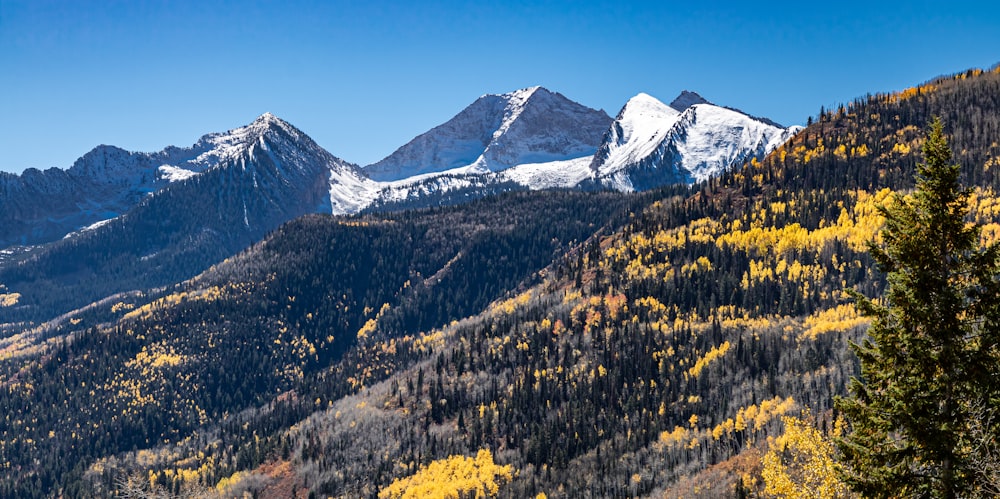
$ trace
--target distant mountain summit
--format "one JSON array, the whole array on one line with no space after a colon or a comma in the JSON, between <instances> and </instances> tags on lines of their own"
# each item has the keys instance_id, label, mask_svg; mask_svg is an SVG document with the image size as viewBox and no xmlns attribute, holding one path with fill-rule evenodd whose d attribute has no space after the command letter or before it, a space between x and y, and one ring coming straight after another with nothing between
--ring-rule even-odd
<instances>
[{"instance_id":1,"label":"distant mountain summit","mask_svg":"<svg viewBox=\"0 0 1000 499\"><path fill-rule=\"evenodd\" d=\"M274 174L282 177L284 182L301 183L303 178L319 174L324 177L323 200L313 200L316 210L337 213L355 213L365 201L358 197L371 189L366 178L355 166L334 157L317 145L305 134L270 113L265 113L248 125L225 132L206 134L190 147L170 146L156 153L130 152L114 146L100 145L84 155L67 170L53 168L43 171L29 168L20 175L0 172L0 247L15 245L33 245L57 240L69 233L122 215L152 195L174 184L190 180L214 168L239 161L251 165L270 160L278 160ZM258 178L257 186L267 176L255 177L259 172L251 172L249 179ZM297 204L299 200L282 200L283 203Z\"/></svg>"},{"instance_id":2,"label":"distant mountain summit","mask_svg":"<svg viewBox=\"0 0 1000 499\"><path fill-rule=\"evenodd\" d=\"M683 90L668 106L679 112L682 112L693 105L700 104L712 104L697 93L686 90Z\"/></svg>"},{"instance_id":3,"label":"distant mountain summit","mask_svg":"<svg viewBox=\"0 0 1000 499\"><path fill-rule=\"evenodd\" d=\"M480 173L501 171L519 164L565 160L593 154L600 143L601 135L612 120L606 113L583 106L547 89L537 86L503 94L490 94L482 96L447 122L421 134L379 162L367 166L363 169L372 179L380 181L396 181L420 175L462 169L466 172Z\"/></svg>"}]
</instances>

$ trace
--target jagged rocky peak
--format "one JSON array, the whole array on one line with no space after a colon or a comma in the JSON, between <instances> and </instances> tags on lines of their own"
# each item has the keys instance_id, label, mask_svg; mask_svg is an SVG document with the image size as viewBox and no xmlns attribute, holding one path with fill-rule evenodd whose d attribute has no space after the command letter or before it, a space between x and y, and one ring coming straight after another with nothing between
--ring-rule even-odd
<instances>
[{"instance_id":1,"label":"jagged rocky peak","mask_svg":"<svg viewBox=\"0 0 1000 499\"><path fill-rule=\"evenodd\" d=\"M687 90L683 90L670 104L669 106L674 109L681 112L694 105L699 104L712 104L697 93Z\"/></svg>"},{"instance_id":2,"label":"jagged rocky peak","mask_svg":"<svg viewBox=\"0 0 1000 499\"><path fill-rule=\"evenodd\" d=\"M143 163L144 155L127 151L118 147L102 144L91 150L75 161L69 170L71 174L83 177L88 177L94 180L107 180L132 173L141 168L139 163Z\"/></svg>"},{"instance_id":3,"label":"jagged rocky peak","mask_svg":"<svg viewBox=\"0 0 1000 499\"><path fill-rule=\"evenodd\" d=\"M279 119L279 118L270 112L265 112L255 119L254 123L263 123L280 122L284 123L284 121Z\"/></svg>"},{"instance_id":4,"label":"jagged rocky peak","mask_svg":"<svg viewBox=\"0 0 1000 499\"><path fill-rule=\"evenodd\" d=\"M448 121L418 136L379 162L366 166L365 171L373 180L394 181L419 175L434 174L462 169L481 172L502 170L521 164L573 159L594 153L606 128L612 120L602 111L589 108L538 85L502 94L483 95Z\"/></svg>"},{"instance_id":5,"label":"jagged rocky peak","mask_svg":"<svg viewBox=\"0 0 1000 499\"><path fill-rule=\"evenodd\" d=\"M269 112L265 112L254 120L249 126L251 128L260 130L261 129L278 129L295 132L297 134L302 134L296 128L286 121Z\"/></svg>"},{"instance_id":6,"label":"jagged rocky peak","mask_svg":"<svg viewBox=\"0 0 1000 499\"><path fill-rule=\"evenodd\" d=\"M604 136L604 141L591 162L591 168L599 175L606 175L623 167L640 161L651 154L665 139L667 134L679 117L680 112L646 93L639 93L626 103Z\"/></svg>"},{"instance_id":7,"label":"jagged rocky peak","mask_svg":"<svg viewBox=\"0 0 1000 499\"><path fill-rule=\"evenodd\" d=\"M248 125L227 131L229 132L217 134L211 134L207 137L229 139L222 141L232 143L247 142L255 140L270 131L281 131L289 134L296 140L304 135L287 122L281 119L269 112L265 112ZM217 140L212 142L220 142Z\"/></svg>"}]
</instances>

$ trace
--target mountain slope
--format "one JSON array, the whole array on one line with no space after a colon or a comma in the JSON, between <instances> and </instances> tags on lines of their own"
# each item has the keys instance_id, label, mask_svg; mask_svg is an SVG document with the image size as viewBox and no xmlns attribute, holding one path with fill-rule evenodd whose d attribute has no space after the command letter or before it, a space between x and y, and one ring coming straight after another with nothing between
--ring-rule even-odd
<instances>
[{"instance_id":1,"label":"mountain slope","mask_svg":"<svg viewBox=\"0 0 1000 499\"><path fill-rule=\"evenodd\" d=\"M891 191L910 187L922 128L933 113L951 117L949 128L966 177L977 179L976 219L996 225L996 134L981 134L1000 123L1000 74L976 71L895 94L873 96L826 115L763 160L727 173L689 197L664 197L641 212L620 232L593 240L565 258L544 283L511 300L499 302L476 317L394 347L408 354L379 359L378 366L396 366L397 374L324 408L277 438L294 441L291 462L301 470L300 481L323 494L370 495L431 462L488 448L518 472L498 493L503 497L530 497L543 492L550 497L745 497L761 493L760 457L771 439L782 432L781 418L810 408L814 425L832 427L832 396L844 393L848 378L858 372L847 342L861 338L867 323L841 297L845 286L873 296L885 285L865 247L881 223L876 206L886 202ZM356 358L371 358L374 347Z\"/></svg>"},{"instance_id":2,"label":"mountain slope","mask_svg":"<svg viewBox=\"0 0 1000 499\"><path fill-rule=\"evenodd\" d=\"M474 172L499 171L521 163L535 163L569 159L593 154L610 119L603 111L597 111L571 101L563 96L540 87L533 87L499 95L484 95L447 122L417 137L382 160L364 168L365 172L373 179L381 181L399 180L419 175L464 168Z\"/></svg>"},{"instance_id":3,"label":"mountain slope","mask_svg":"<svg viewBox=\"0 0 1000 499\"><path fill-rule=\"evenodd\" d=\"M550 268L541 284L453 325L400 339L393 321L374 320L360 344L318 378L261 410L225 425L225 438L152 449L164 458L150 467L162 486L180 486L181 470L195 471L195 462L211 466L210 483L239 469L249 474L232 478L253 491L280 481L323 495L365 497L439 459L491 449L499 462L518 471L497 493L502 497L678 496L737 497L761 493L760 457L770 439L782 433L780 418L810 407L817 426L832 426L831 400L857 371L846 342L863 334L866 322L840 300L844 285L872 295L884 285L864 247L880 222L875 207L894 189L908 188L920 129L931 113L957 117L949 128L965 174L996 193L997 175L971 158L995 158L1000 152L979 132L1000 122L1000 73L982 73L936 81L919 92L875 96L825 116L763 160L727 173L688 196L676 191L658 193L656 201L634 212L626 228L579 245ZM991 208L996 196L982 191L980 215L997 222ZM276 462L298 471L288 477L269 474ZM217 465L239 457L244 466Z\"/></svg>"},{"instance_id":4,"label":"mountain slope","mask_svg":"<svg viewBox=\"0 0 1000 499\"><path fill-rule=\"evenodd\" d=\"M516 472L496 491L499 497L747 497L762 493L761 455L782 431L781 417L808 409L818 428L833 428L832 399L858 371L847 342L861 338L867 323L842 298L844 286L875 296L885 285L865 247L881 223L877 206L910 187L924 127L932 114L943 116L964 177L975 186L975 218L988 223L987 236L1000 230L997 209L1000 106L1000 71L972 71L893 94L871 96L825 114L769 155L690 190L683 186L643 194L640 205L621 204L621 194L525 193L485 200L457 208L354 218L306 217L285 226L262 243L154 300L102 304L107 321L73 314L68 321L113 322L43 345L2 344L0 407L10 418L0 421L0 459L15 471L0 477L0 496L111 496L118 477L129 473L174 494L207 484L237 495L274 496L273 487L325 496L373 497L390 484L455 455L472 456L485 449Z\"/></svg>"},{"instance_id":5,"label":"mountain slope","mask_svg":"<svg viewBox=\"0 0 1000 499\"><path fill-rule=\"evenodd\" d=\"M198 174L179 179L143 199L124 214L100 226L31 252L29 257L0 265L0 281L22 296L17 306L0 309L0 323L44 320L103 297L128 290L144 290L185 279L244 248L284 222L307 213L330 212L356 200L332 195L338 187L368 182L354 166L330 155L300 131L267 113L249 125L220 136L208 136L217 147L211 152L220 162ZM347 196L357 196L353 189Z\"/></svg>"},{"instance_id":6,"label":"mountain slope","mask_svg":"<svg viewBox=\"0 0 1000 499\"><path fill-rule=\"evenodd\" d=\"M169 147L157 153L136 153L105 145L97 147L80 158L67 170L53 168L43 171L29 169L19 176L0 172L0 247L15 244L27 245L43 243L58 239L70 232L122 214L148 194L159 190L174 181L188 178L229 159L245 140L247 127L223 133L205 135L190 148Z\"/></svg>"}]
</instances>

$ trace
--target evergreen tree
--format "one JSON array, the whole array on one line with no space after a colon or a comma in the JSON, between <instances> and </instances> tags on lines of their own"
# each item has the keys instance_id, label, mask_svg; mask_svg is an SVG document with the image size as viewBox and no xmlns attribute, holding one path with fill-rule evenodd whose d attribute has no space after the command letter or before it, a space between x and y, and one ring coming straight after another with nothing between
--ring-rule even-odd
<instances>
[{"instance_id":1,"label":"evergreen tree","mask_svg":"<svg viewBox=\"0 0 1000 499\"><path fill-rule=\"evenodd\" d=\"M953 497L977 495L983 477L978 476L970 428L982 407L995 407L995 384L989 381L997 371L996 350L998 332L998 245L980 245L980 227L967 221L970 190L959 185L959 166L951 164L951 151L943 134L940 119L934 119L923 147L925 163L917 166L915 193L910 196L897 196L889 206L881 208L886 220L881 243L872 242L868 247L880 269L887 273L888 287L881 300L855 296L859 309L873 320L866 340L852 346L861 361L861 379L852 380L850 397L836 401L852 425L851 432L838 442L845 461L844 474L851 487L869 497Z\"/></svg>"}]
</instances>

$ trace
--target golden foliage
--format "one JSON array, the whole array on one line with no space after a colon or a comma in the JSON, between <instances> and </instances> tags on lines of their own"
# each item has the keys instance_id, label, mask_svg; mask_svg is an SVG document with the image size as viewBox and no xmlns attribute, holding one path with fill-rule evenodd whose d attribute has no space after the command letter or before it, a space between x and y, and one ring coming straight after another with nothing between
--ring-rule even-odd
<instances>
[{"instance_id":1,"label":"golden foliage","mask_svg":"<svg viewBox=\"0 0 1000 499\"><path fill-rule=\"evenodd\" d=\"M533 291L530 289L515 297L494 304L490 309L495 313L500 313L510 315L519 307L526 305L531 300Z\"/></svg>"},{"instance_id":2,"label":"golden foliage","mask_svg":"<svg viewBox=\"0 0 1000 499\"><path fill-rule=\"evenodd\" d=\"M395 480L390 485L379 492L379 499L408 499L412 498L441 499L457 499L473 493L477 499L497 495L500 486L512 479L514 469L509 465L500 466L494 463L493 456L489 450L484 449L479 451L475 458L458 455L435 461L421 468L412 476Z\"/></svg>"},{"instance_id":3,"label":"golden foliage","mask_svg":"<svg viewBox=\"0 0 1000 499\"><path fill-rule=\"evenodd\" d=\"M855 306L847 304L843 304L832 308L820 311L807 317L804 322L805 329L798 338L801 340L808 339L815 340L819 335L835 331L847 331L857 327L867 325L870 321L866 318L859 315Z\"/></svg>"},{"instance_id":4,"label":"golden foliage","mask_svg":"<svg viewBox=\"0 0 1000 499\"><path fill-rule=\"evenodd\" d=\"M216 486L216 490L220 493L226 493L230 489L239 484L247 475L247 473L238 471L230 476L221 479Z\"/></svg>"},{"instance_id":5,"label":"golden foliage","mask_svg":"<svg viewBox=\"0 0 1000 499\"><path fill-rule=\"evenodd\" d=\"M0 307L9 307L17 304L22 294L14 292L15 293L8 293L0 294Z\"/></svg>"},{"instance_id":6,"label":"golden foliage","mask_svg":"<svg viewBox=\"0 0 1000 499\"><path fill-rule=\"evenodd\" d=\"M389 303L384 303L377 313L375 317L368 319L365 324L361 327L357 333L357 338L360 340L366 339L368 335L376 330L379 320L391 309ZM371 310L366 308L366 315Z\"/></svg>"},{"instance_id":7,"label":"golden foliage","mask_svg":"<svg viewBox=\"0 0 1000 499\"><path fill-rule=\"evenodd\" d=\"M207 288L190 291L184 291L168 295L146 304L127 313L124 317L126 319L143 319L148 318L152 315L154 311L165 309L176 306L187 301L197 301L212 302L221 298L227 293L233 291L246 291L239 288L246 285L241 283L228 283L224 287L212 286ZM290 297L293 302L294 297Z\"/></svg>"},{"instance_id":8,"label":"golden foliage","mask_svg":"<svg viewBox=\"0 0 1000 499\"><path fill-rule=\"evenodd\" d=\"M900 155L906 155L911 154L912 148L909 144L903 143L897 143L892 147L892 152L896 153Z\"/></svg>"},{"instance_id":9,"label":"golden foliage","mask_svg":"<svg viewBox=\"0 0 1000 499\"><path fill-rule=\"evenodd\" d=\"M730 348L730 341L726 341L717 347L713 348L703 356L697 360L694 366L689 369L688 374L696 379L705 367L713 361L723 356Z\"/></svg>"},{"instance_id":10,"label":"golden foliage","mask_svg":"<svg viewBox=\"0 0 1000 499\"><path fill-rule=\"evenodd\" d=\"M847 486L839 480L835 470L833 444L809 422L793 417L782 417L786 432L777 438L769 438L769 451L764 457L762 474L765 484L765 495L790 499L830 499L850 496ZM838 436L841 428L838 420L834 430L834 436Z\"/></svg>"},{"instance_id":11,"label":"golden foliage","mask_svg":"<svg viewBox=\"0 0 1000 499\"><path fill-rule=\"evenodd\" d=\"M134 309L135 305L132 303L120 302L116 302L111 308L111 312L115 314L124 311L129 311Z\"/></svg>"},{"instance_id":12,"label":"golden foliage","mask_svg":"<svg viewBox=\"0 0 1000 499\"><path fill-rule=\"evenodd\" d=\"M142 369L143 375L148 377L149 373L145 369L149 367L156 368L171 367L179 365L185 358L176 352L172 347L161 343L146 346L131 360L126 362L126 366Z\"/></svg>"},{"instance_id":13,"label":"golden foliage","mask_svg":"<svg viewBox=\"0 0 1000 499\"><path fill-rule=\"evenodd\" d=\"M910 99L919 95L935 91L938 86L931 84L927 84L919 86L907 88L899 92L892 93L884 98L887 103L896 103L900 101ZM964 77L964 73L961 77L957 76L955 78L960 78Z\"/></svg>"}]
</instances>

